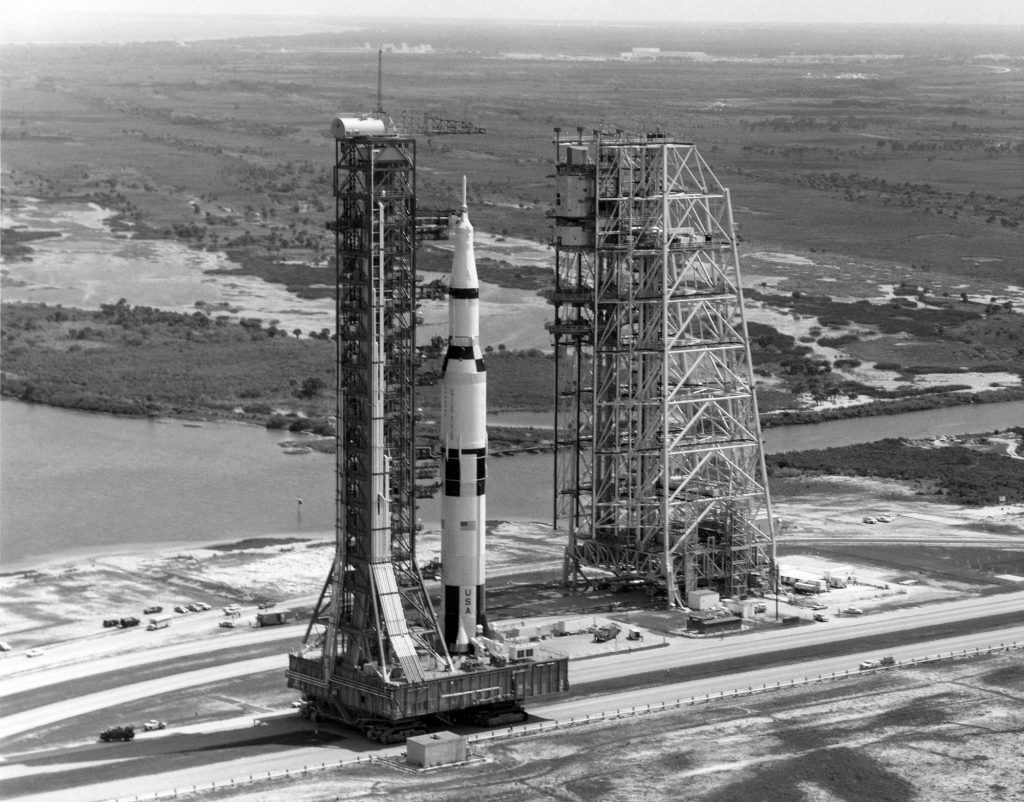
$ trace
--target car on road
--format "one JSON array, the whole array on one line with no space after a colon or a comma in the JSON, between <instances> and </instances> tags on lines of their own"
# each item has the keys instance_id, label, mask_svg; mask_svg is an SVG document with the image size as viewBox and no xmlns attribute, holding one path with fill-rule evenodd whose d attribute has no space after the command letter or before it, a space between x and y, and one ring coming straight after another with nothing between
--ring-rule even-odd
<instances>
[{"instance_id":1,"label":"car on road","mask_svg":"<svg viewBox=\"0 0 1024 802\"><path fill-rule=\"evenodd\" d=\"M100 739L105 742L109 742L114 740L131 741L135 736L134 727L130 725L123 725L109 728L103 731L100 735Z\"/></svg>"},{"instance_id":2,"label":"car on road","mask_svg":"<svg viewBox=\"0 0 1024 802\"><path fill-rule=\"evenodd\" d=\"M44 654L44 650L37 648L32 648L25 652L26 657L31 657L29 658L40 656Z\"/></svg>"},{"instance_id":3,"label":"car on road","mask_svg":"<svg viewBox=\"0 0 1024 802\"><path fill-rule=\"evenodd\" d=\"M0 641L0 652L7 652L12 650L12 646L6 642Z\"/></svg>"},{"instance_id":4,"label":"car on road","mask_svg":"<svg viewBox=\"0 0 1024 802\"><path fill-rule=\"evenodd\" d=\"M134 617L128 617L120 619L119 624L123 628L127 628L137 626L141 623L139 618Z\"/></svg>"},{"instance_id":5,"label":"car on road","mask_svg":"<svg viewBox=\"0 0 1024 802\"><path fill-rule=\"evenodd\" d=\"M826 622L830 619L828 616L821 613L814 613L813 619L818 622Z\"/></svg>"},{"instance_id":6,"label":"car on road","mask_svg":"<svg viewBox=\"0 0 1024 802\"><path fill-rule=\"evenodd\" d=\"M882 515L877 518L878 523L889 523L894 520L894 516L890 515Z\"/></svg>"},{"instance_id":7,"label":"car on road","mask_svg":"<svg viewBox=\"0 0 1024 802\"><path fill-rule=\"evenodd\" d=\"M219 622L219 627L224 628L235 628L237 623L233 620L223 620Z\"/></svg>"},{"instance_id":8,"label":"car on road","mask_svg":"<svg viewBox=\"0 0 1024 802\"><path fill-rule=\"evenodd\" d=\"M144 731L149 731L162 730L166 728L166 722L154 719L152 719L145 722L142 726Z\"/></svg>"},{"instance_id":9,"label":"car on road","mask_svg":"<svg viewBox=\"0 0 1024 802\"><path fill-rule=\"evenodd\" d=\"M262 610L274 608L278 602L274 601L264 601L258 604L258 609Z\"/></svg>"},{"instance_id":10,"label":"car on road","mask_svg":"<svg viewBox=\"0 0 1024 802\"><path fill-rule=\"evenodd\" d=\"M863 615L864 611L860 608L854 607L848 607L843 610L843 614L850 615Z\"/></svg>"},{"instance_id":11,"label":"car on road","mask_svg":"<svg viewBox=\"0 0 1024 802\"><path fill-rule=\"evenodd\" d=\"M176 605L174 608L174 612L182 614L186 614L190 612L189 608L183 605Z\"/></svg>"},{"instance_id":12,"label":"car on road","mask_svg":"<svg viewBox=\"0 0 1024 802\"><path fill-rule=\"evenodd\" d=\"M115 628L120 626L120 622L119 619L104 619L103 624L104 628Z\"/></svg>"}]
</instances>

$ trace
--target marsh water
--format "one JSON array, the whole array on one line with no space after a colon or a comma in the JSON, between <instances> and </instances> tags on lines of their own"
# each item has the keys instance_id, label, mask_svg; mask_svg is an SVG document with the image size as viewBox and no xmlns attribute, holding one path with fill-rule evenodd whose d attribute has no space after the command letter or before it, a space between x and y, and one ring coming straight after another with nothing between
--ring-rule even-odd
<instances>
[{"instance_id":1,"label":"marsh water","mask_svg":"<svg viewBox=\"0 0 1024 802\"><path fill-rule=\"evenodd\" d=\"M187 424L177 420L148 420L83 413L5 400L0 403L0 563L6 571L52 558L175 543L201 545L246 537L290 535L327 536L334 527L334 459L315 452L292 454L280 444L297 438L289 433L230 423ZM826 447L898 436L918 437L994 430L1024 423L1024 401L963 407L764 430L767 452ZM489 460L488 519L551 522L552 455L548 453ZM430 526L439 518L439 500L425 501L417 514ZM541 425L539 416L527 415L520 419L527 425ZM496 417L511 423L519 416L509 414Z\"/></svg>"},{"instance_id":2,"label":"marsh water","mask_svg":"<svg viewBox=\"0 0 1024 802\"><path fill-rule=\"evenodd\" d=\"M247 537L283 535L328 536L334 528L334 460L320 453L290 454L280 443L297 438L288 433L229 423L184 424L176 420L130 419L68 411L5 400L0 405L0 565L6 570L52 558L175 543L198 545ZM4 263L4 301L35 301L93 308L125 296L129 302L188 312L199 301L232 306L239 314L280 320L284 328L318 329L331 323L332 301L300 301L283 288L240 273L208 272L230 267L223 254L190 250L175 242L135 240L118 235L105 223L109 211L80 204L39 204L5 211L5 222L51 232L57 236L32 242L33 261ZM1024 423L1024 401L767 429L763 432L767 452L820 448L881 439L988 431ZM529 454L489 462L488 519L551 521L552 474L550 454ZM549 413L494 413L491 424L551 428ZM425 501L417 514L430 526L439 518L439 501Z\"/></svg>"}]
</instances>

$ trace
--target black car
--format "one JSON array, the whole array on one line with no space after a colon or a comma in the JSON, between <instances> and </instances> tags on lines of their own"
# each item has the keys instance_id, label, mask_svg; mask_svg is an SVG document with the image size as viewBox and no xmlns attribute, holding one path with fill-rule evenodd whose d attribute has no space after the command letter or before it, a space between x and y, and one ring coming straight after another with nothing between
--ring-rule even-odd
<instances>
[{"instance_id":1,"label":"black car","mask_svg":"<svg viewBox=\"0 0 1024 802\"><path fill-rule=\"evenodd\" d=\"M121 625L118 619L106 619L103 621L103 625L105 628L118 627Z\"/></svg>"},{"instance_id":2,"label":"black car","mask_svg":"<svg viewBox=\"0 0 1024 802\"><path fill-rule=\"evenodd\" d=\"M133 617L121 618L119 624L123 628L132 627L136 626L140 624L140 619Z\"/></svg>"},{"instance_id":3,"label":"black car","mask_svg":"<svg viewBox=\"0 0 1024 802\"><path fill-rule=\"evenodd\" d=\"M105 742L109 742L113 740L131 741L135 736L134 727L130 725L126 725L108 728L100 734L100 739Z\"/></svg>"}]
</instances>

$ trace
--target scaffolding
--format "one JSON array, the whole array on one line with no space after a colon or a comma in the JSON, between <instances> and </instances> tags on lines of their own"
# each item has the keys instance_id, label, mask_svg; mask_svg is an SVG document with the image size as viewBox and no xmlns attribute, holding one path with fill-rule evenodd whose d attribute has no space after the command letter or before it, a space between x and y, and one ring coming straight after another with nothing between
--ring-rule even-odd
<instances>
[{"instance_id":1,"label":"scaffolding","mask_svg":"<svg viewBox=\"0 0 1024 802\"><path fill-rule=\"evenodd\" d=\"M556 128L555 272L554 319L549 325L556 356L554 521L568 532L563 579L570 583L587 579L584 568L600 568L620 576L664 584L670 606L683 604L686 592L707 588L739 599L767 585L773 561L773 528L741 290L735 232L729 196L692 145L658 134L564 134Z\"/></svg>"},{"instance_id":2,"label":"scaffolding","mask_svg":"<svg viewBox=\"0 0 1024 802\"><path fill-rule=\"evenodd\" d=\"M426 731L433 721L460 715L526 715L518 705L528 699L567 690L567 658L548 654L527 664L496 660L457 661L448 653L438 619L416 561L417 456L415 409L416 243L423 221L416 218L415 140L398 135L393 126L378 118L338 118L332 124L336 142L334 172L336 259L337 517L335 555L299 650L289 655L288 685L303 692L309 716L334 718L362 729L369 737L391 742Z\"/></svg>"},{"instance_id":3,"label":"scaffolding","mask_svg":"<svg viewBox=\"0 0 1024 802\"><path fill-rule=\"evenodd\" d=\"M307 633L305 657L319 659L323 679L375 665L385 683L399 677L414 682L424 679L423 666L446 667L451 664L437 631L437 620L415 561L415 381L415 140L388 134L336 139L334 179L338 303L336 307L337 354L337 546L334 561Z\"/></svg>"}]
</instances>

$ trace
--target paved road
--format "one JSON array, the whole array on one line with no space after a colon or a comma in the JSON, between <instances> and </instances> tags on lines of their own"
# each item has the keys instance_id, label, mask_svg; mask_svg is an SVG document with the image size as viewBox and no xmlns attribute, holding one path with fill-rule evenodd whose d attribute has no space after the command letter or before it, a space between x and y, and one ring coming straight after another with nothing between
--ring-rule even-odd
<instances>
[{"instance_id":1,"label":"paved road","mask_svg":"<svg viewBox=\"0 0 1024 802\"><path fill-rule=\"evenodd\" d=\"M177 789L188 790L194 785L224 784L286 769L296 772L308 767L366 758L370 752L377 758L396 757L404 751L404 746L378 747L356 736L331 743L299 747L273 753L258 749L250 756L171 771L124 778L93 784L76 785L73 796L80 802L97 802L118 797L125 799ZM533 716L553 720L565 720L619 710L626 710L697 697L712 696L738 689L788 684L792 680L847 673L862 660L880 656L877 649L856 654L809 661L613 693L593 695L533 708ZM1024 643L1023 624L1005 629L941 639L885 650L900 661L1013 642ZM0 765L0 781L67 770L80 767L83 756L65 755L65 763L46 762L41 768L29 768L16 764ZM263 725L255 732L249 720L237 723L237 729L222 732L222 746L234 740L251 740L254 736L287 731L298 719L293 716ZM620 657L588 662L601 663L600 673L630 673L629 661ZM69 792L65 790L18 796L28 802L65 802ZM156 745L164 733L143 734L132 746L139 746L143 739ZM165 751L167 756L180 753L180 744ZM515 729L537 727L536 723L528 723ZM152 762L154 769L159 763L155 755Z\"/></svg>"},{"instance_id":2,"label":"paved road","mask_svg":"<svg viewBox=\"0 0 1024 802\"><path fill-rule=\"evenodd\" d=\"M6 678L0 686L0 695L12 693L7 685L22 691L68 683L68 696L63 700L0 718L0 739L75 716L172 691L279 668L283 671L288 663L284 654L232 662L176 674L172 663L165 677L132 683L124 671L130 668L208 651L210 643L201 641L112 657L81 665L58 666L22 677ZM760 651L779 651L812 646L1007 613L1019 613L1024 623L1024 592L1018 592L896 610L860 617L845 617L808 627L774 629L723 640L672 640L665 649L643 650L615 659L622 675L745 657ZM117 689L73 697L73 683L88 675L117 670L123 672ZM571 663L570 682L573 686L610 678L608 661L600 659ZM279 629L246 631L236 642L252 643L286 639L297 642L297 627L288 627L284 633Z\"/></svg>"}]
</instances>

